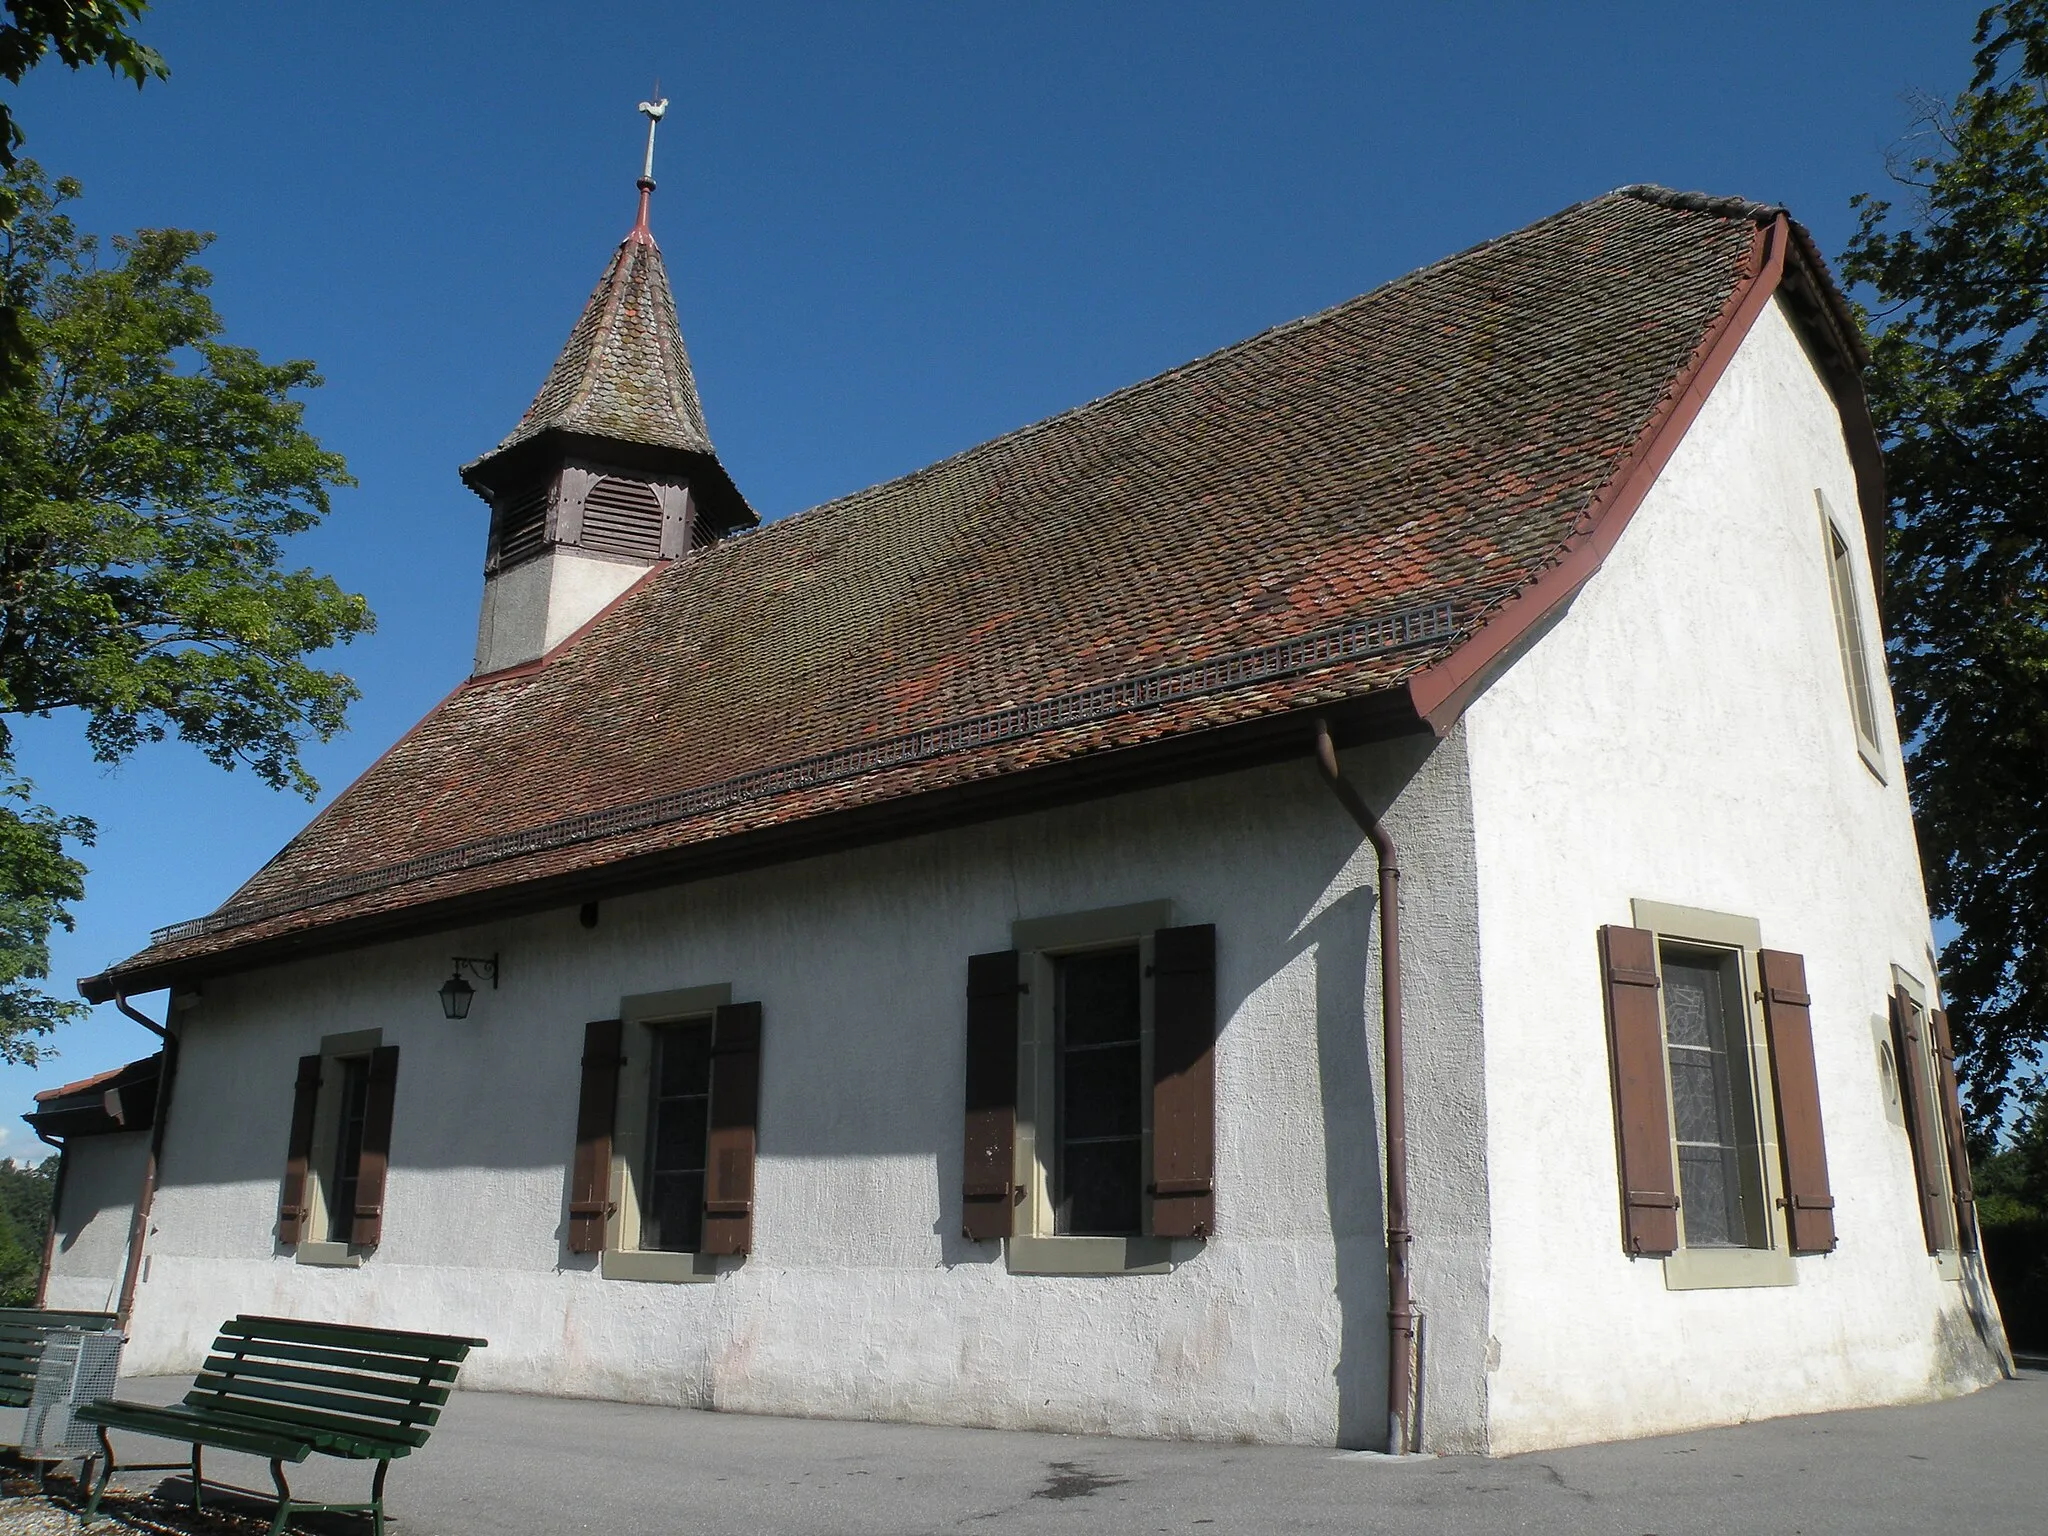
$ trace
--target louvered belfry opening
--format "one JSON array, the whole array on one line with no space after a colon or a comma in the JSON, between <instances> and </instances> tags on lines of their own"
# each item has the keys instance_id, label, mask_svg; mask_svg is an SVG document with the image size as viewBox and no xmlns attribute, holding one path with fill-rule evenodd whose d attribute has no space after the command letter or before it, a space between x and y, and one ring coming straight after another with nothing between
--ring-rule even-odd
<instances>
[{"instance_id":1,"label":"louvered belfry opening","mask_svg":"<svg viewBox=\"0 0 2048 1536\"><path fill-rule=\"evenodd\" d=\"M504 495L494 506L493 531L488 568L493 569L511 566L539 553L546 545L546 526L550 484L544 481Z\"/></svg>"},{"instance_id":2,"label":"louvered belfry opening","mask_svg":"<svg viewBox=\"0 0 2048 1536\"><path fill-rule=\"evenodd\" d=\"M607 475L592 485L584 499L580 546L605 553L649 559L661 556L663 506L655 487L644 481Z\"/></svg>"}]
</instances>

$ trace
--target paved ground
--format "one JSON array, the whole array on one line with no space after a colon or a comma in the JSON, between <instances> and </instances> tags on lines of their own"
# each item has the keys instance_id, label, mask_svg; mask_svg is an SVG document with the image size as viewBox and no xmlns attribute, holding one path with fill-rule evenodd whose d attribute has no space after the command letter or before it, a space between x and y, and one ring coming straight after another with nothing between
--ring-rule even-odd
<instances>
[{"instance_id":1,"label":"paved ground","mask_svg":"<svg viewBox=\"0 0 2048 1536\"><path fill-rule=\"evenodd\" d=\"M589 1402L459 1392L425 1453L393 1468L390 1500L401 1536L551 1536L555 1533L733 1533L746 1536L906 1536L959 1531L1011 1536L1051 1533L1541 1533L1641 1536L1767 1532L1795 1536L1967 1530L1978 1536L2048 1532L2048 1374L2026 1371L2018 1379L1951 1403L1780 1420L1680 1436L1501 1459L1384 1457L1303 1449L1201 1445L723 1415ZM359 1467L308 1464L303 1491L341 1497L367 1479ZM262 1463L209 1453L208 1474L267 1486ZM181 1381L124 1382L123 1394L166 1401L183 1389ZM134 1451L162 1454L162 1443L133 1442Z\"/></svg>"}]
</instances>

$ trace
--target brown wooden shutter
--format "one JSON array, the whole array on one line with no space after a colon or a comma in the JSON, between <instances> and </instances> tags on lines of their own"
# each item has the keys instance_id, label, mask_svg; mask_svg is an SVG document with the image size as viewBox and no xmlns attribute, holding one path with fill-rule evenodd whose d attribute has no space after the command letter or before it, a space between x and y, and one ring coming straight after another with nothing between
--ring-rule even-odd
<instances>
[{"instance_id":1,"label":"brown wooden shutter","mask_svg":"<svg viewBox=\"0 0 2048 1536\"><path fill-rule=\"evenodd\" d=\"M1778 1122L1791 1252L1798 1255L1831 1252L1837 1244L1810 1018L1810 1000L1806 988L1802 955L1762 949L1758 957Z\"/></svg>"},{"instance_id":2,"label":"brown wooden shutter","mask_svg":"<svg viewBox=\"0 0 2048 1536\"><path fill-rule=\"evenodd\" d=\"M1905 1117L1912 1157L1916 1189L1928 1253L1938 1253L1944 1235L1941 1211L1944 1194L1937 1156L1939 1133L1927 1077L1918 1008L1903 987L1897 987L1890 1002L1900 1090L1904 1097Z\"/></svg>"},{"instance_id":3,"label":"brown wooden shutter","mask_svg":"<svg viewBox=\"0 0 2048 1536\"><path fill-rule=\"evenodd\" d=\"M971 956L968 969L963 1202L963 1234L970 1239L980 1241L1008 1238L1014 1231L1016 1122L1018 1085L1018 1015L1021 986L1019 953L1013 950Z\"/></svg>"},{"instance_id":4,"label":"brown wooden shutter","mask_svg":"<svg viewBox=\"0 0 2048 1536\"><path fill-rule=\"evenodd\" d=\"M596 1253L604 1250L608 1216L612 1213L611 1190L612 1152L621 1065L622 1020L613 1019L588 1022L585 1028L575 1150L570 1179L568 1251L575 1253Z\"/></svg>"},{"instance_id":5,"label":"brown wooden shutter","mask_svg":"<svg viewBox=\"0 0 2048 1536\"><path fill-rule=\"evenodd\" d=\"M1676 1169L1672 1143L1654 934L1646 930L1606 925L1598 931L1604 980L1626 1251L1639 1256L1665 1256L1677 1251L1678 1242Z\"/></svg>"},{"instance_id":6,"label":"brown wooden shutter","mask_svg":"<svg viewBox=\"0 0 2048 1536\"><path fill-rule=\"evenodd\" d=\"M1152 1205L1152 1234L1163 1237L1206 1237L1213 1231L1215 1120L1214 1044L1216 1035L1215 930L1212 924L1157 930L1153 944L1154 1011Z\"/></svg>"},{"instance_id":7,"label":"brown wooden shutter","mask_svg":"<svg viewBox=\"0 0 2048 1536\"><path fill-rule=\"evenodd\" d=\"M1954 1046L1945 1010L1935 1009L1930 1014L1947 1138L1947 1150L1956 1210L1959 1246L1966 1250L1974 1249L1976 1232L1973 1189L1966 1136L1954 1066Z\"/></svg>"},{"instance_id":8,"label":"brown wooden shutter","mask_svg":"<svg viewBox=\"0 0 2048 1536\"><path fill-rule=\"evenodd\" d=\"M287 1162L281 1194L278 1229L279 1242L289 1246L298 1243L309 1214L306 1201L310 1161L321 1082L322 1057L317 1054L300 1057L295 1089L288 1143Z\"/></svg>"},{"instance_id":9,"label":"brown wooden shutter","mask_svg":"<svg viewBox=\"0 0 2048 1536\"><path fill-rule=\"evenodd\" d=\"M369 1056L362 1145L358 1166L355 1206L352 1215L351 1244L370 1247L380 1240L393 1121L399 1053L398 1046L379 1046Z\"/></svg>"},{"instance_id":10,"label":"brown wooden shutter","mask_svg":"<svg viewBox=\"0 0 2048 1536\"><path fill-rule=\"evenodd\" d=\"M700 1251L709 1254L746 1254L751 1248L754 1185L757 1146L762 1012L759 1002L722 1005L714 1012L705 1213Z\"/></svg>"}]
</instances>

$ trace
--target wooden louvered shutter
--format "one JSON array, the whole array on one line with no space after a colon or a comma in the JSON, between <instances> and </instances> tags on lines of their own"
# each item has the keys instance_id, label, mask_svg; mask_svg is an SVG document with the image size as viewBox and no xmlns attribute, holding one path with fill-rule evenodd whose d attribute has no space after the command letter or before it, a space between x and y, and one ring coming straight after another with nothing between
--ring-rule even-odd
<instances>
[{"instance_id":1,"label":"wooden louvered shutter","mask_svg":"<svg viewBox=\"0 0 2048 1536\"><path fill-rule=\"evenodd\" d=\"M1970 1170L1968 1149L1960 1103L1958 1083L1954 1068L1954 1048L1945 1010L1935 1009L1930 1014L1947 1138L1948 1160L1956 1210L1959 1247L1967 1250L1975 1247L1974 1190Z\"/></svg>"},{"instance_id":2,"label":"wooden louvered shutter","mask_svg":"<svg viewBox=\"0 0 2048 1536\"><path fill-rule=\"evenodd\" d=\"M289 1246L299 1242L308 1216L307 1201L310 1162L321 1081L322 1057L316 1054L300 1058L295 1088L288 1143L287 1161L281 1194L278 1229L279 1242Z\"/></svg>"},{"instance_id":3,"label":"wooden louvered shutter","mask_svg":"<svg viewBox=\"0 0 2048 1536\"><path fill-rule=\"evenodd\" d=\"M1835 1248L1834 1206L1828 1172L1803 956L1764 949L1758 956L1777 1113L1791 1251L1796 1254L1826 1253Z\"/></svg>"},{"instance_id":4,"label":"wooden louvered shutter","mask_svg":"<svg viewBox=\"0 0 2048 1536\"><path fill-rule=\"evenodd\" d=\"M1152 1234L1163 1237L1207 1237L1214 1228L1215 1077L1214 1048L1216 1033L1215 968L1215 930L1212 924L1157 930L1153 943L1154 1002L1152 1206Z\"/></svg>"},{"instance_id":5,"label":"wooden louvered shutter","mask_svg":"<svg viewBox=\"0 0 2048 1536\"><path fill-rule=\"evenodd\" d=\"M380 1241L394 1112L399 1053L398 1046L379 1046L369 1056L361 1150L358 1165L355 1205L352 1214L351 1243L358 1246L373 1246Z\"/></svg>"},{"instance_id":6,"label":"wooden louvered shutter","mask_svg":"<svg viewBox=\"0 0 2048 1536\"><path fill-rule=\"evenodd\" d=\"M1015 1165L1018 1080L1018 1015L1021 986L1019 953L1013 950L970 956L968 971L963 1202L963 1235L978 1242L1006 1238L1014 1233Z\"/></svg>"},{"instance_id":7,"label":"wooden louvered shutter","mask_svg":"<svg viewBox=\"0 0 2048 1536\"><path fill-rule=\"evenodd\" d=\"M1604 982L1626 1251L1638 1256L1665 1256L1677 1251L1678 1239L1676 1169L1672 1143L1654 934L1646 930L1606 925L1599 930Z\"/></svg>"},{"instance_id":8,"label":"wooden louvered shutter","mask_svg":"<svg viewBox=\"0 0 2048 1536\"><path fill-rule=\"evenodd\" d=\"M575 1150L570 1179L568 1251L575 1253L598 1253L604 1250L608 1217L612 1212L611 1177L623 1024L621 1020L611 1019L586 1023L582 1063Z\"/></svg>"},{"instance_id":9,"label":"wooden louvered shutter","mask_svg":"<svg viewBox=\"0 0 2048 1536\"><path fill-rule=\"evenodd\" d=\"M1891 1009L1895 1051L1914 1171L1916 1191L1928 1253L1938 1253L1944 1236L1941 1210L1944 1194L1937 1156L1939 1130L1926 1073L1920 1010L1902 986L1892 994Z\"/></svg>"},{"instance_id":10,"label":"wooden louvered shutter","mask_svg":"<svg viewBox=\"0 0 2048 1536\"><path fill-rule=\"evenodd\" d=\"M711 1070L705 1213L700 1252L733 1256L751 1251L754 1184L757 1147L762 1010L758 1002L722 1005L714 1013Z\"/></svg>"}]
</instances>

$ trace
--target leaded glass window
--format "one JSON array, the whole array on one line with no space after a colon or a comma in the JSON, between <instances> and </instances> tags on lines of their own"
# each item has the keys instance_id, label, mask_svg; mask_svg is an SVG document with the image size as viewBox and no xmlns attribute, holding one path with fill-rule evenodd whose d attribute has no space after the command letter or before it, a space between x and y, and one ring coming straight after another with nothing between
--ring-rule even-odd
<instances>
[{"instance_id":1,"label":"leaded glass window","mask_svg":"<svg viewBox=\"0 0 2048 1536\"><path fill-rule=\"evenodd\" d=\"M663 1027L651 1031L650 1093L644 1174L640 1196L640 1249L693 1253L701 1241L705 1191L712 1025L707 1021Z\"/></svg>"},{"instance_id":2,"label":"leaded glass window","mask_svg":"<svg viewBox=\"0 0 2048 1536\"><path fill-rule=\"evenodd\" d=\"M1052 1202L1056 1232L1079 1235L1136 1235L1142 1232L1143 1054L1139 950L1133 947L1063 956L1055 962L1057 1055L1056 1096L1057 1153L1052 1172Z\"/></svg>"},{"instance_id":3,"label":"leaded glass window","mask_svg":"<svg viewBox=\"0 0 2048 1536\"><path fill-rule=\"evenodd\" d=\"M1733 952L1664 945L1661 951L1662 991L1680 1186L1680 1213L1687 1246L1768 1247L1759 1141L1740 960Z\"/></svg>"}]
</instances>

